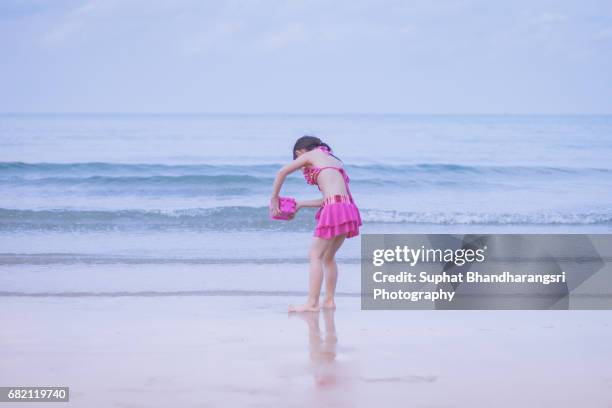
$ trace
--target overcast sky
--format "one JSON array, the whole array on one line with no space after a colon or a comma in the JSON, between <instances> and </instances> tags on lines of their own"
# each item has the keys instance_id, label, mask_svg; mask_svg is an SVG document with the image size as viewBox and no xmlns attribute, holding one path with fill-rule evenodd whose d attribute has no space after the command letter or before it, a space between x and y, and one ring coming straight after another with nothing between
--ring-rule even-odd
<instances>
[{"instance_id":1,"label":"overcast sky","mask_svg":"<svg viewBox=\"0 0 612 408\"><path fill-rule=\"evenodd\" d=\"M365 0L333 1L109 0L0 0L0 112L94 112L251 113L612 113L612 1L560 0L369 1Z\"/></svg>"}]
</instances>

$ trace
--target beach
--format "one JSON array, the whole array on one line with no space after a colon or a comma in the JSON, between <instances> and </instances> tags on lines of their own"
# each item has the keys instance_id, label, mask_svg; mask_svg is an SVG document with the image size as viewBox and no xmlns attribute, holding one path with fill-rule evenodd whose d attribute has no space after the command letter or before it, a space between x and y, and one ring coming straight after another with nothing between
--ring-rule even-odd
<instances>
[{"instance_id":1,"label":"beach","mask_svg":"<svg viewBox=\"0 0 612 408\"><path fill-rule=\"evenodd\" d=\"M330 406L335 407L401 406L447 407L456 406L490 407L543 406L573 407L578 406L607 407L612 399L612 372L609 366L612 355L607 340L612 333L607 312L522 311L436 312L360 311L358 298L339 297L337 311L291 315L284 312L287 303L297 299L290 296L148 296L3 297L1 301L2 337L0 383L8 385L26 384L70 386L70 402L65 406L102 407ZM18 406L41 406L23 403Z\"/></svg>"},{"instance_id":2,"label":"beach","mask_svg":"<svg viewBox=\"0 0 612 408\"><path fill-rule=\"evenodd\" d=\"M601 408L612 406L612 1L381 1L0 0L0 371L0 408Z\"/></svg>"},{"instance_id":3,"label":"beach","mask_svg":"<svg viewBox=\"0 0 612 408\"><path fill-rule=\"evenodd\" d=\"M270 221L267 206L274 173L291 159L293 138L307 132L323 137L343 161L364 222L361 233L461 234L512 233L612 233L612 145L610 116L212 115L0 115L0 361L0 386L69 386L71 407L129 407L304 406L355 407L376 406L469 407L610 406L612 387L609 311L362 311L360 305L360 238L348 239L339 252L338 311L289 317L286 307L303 301L307 291L308 250L314 226L314 210L303 210L290 222ZM301 199L316 198L319 193L296 173L288 178L281 194Z\"/></svg>"}]
</instances>

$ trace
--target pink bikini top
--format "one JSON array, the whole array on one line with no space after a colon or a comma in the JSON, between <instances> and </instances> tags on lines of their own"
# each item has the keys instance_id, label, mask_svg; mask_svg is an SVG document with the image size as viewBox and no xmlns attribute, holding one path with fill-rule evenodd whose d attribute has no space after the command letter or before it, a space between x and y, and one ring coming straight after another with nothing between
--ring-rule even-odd
<instances>
[{"instance_id":1,"label":"pink bikini top","mask_svg":"<svg viewBox=\"0 0 612 408\"><path fill-rule=\"evenodd\" d=\"M316 185L318 176L322 170L327 169L334 169L338 171L342 174L344 179L347 184L349 181L348 175L346 173L343 168L339 167L332 166L318 167L312 166L310 167L304 167L303 172L304 177L307 183L311 185Z\"/></svg>"},{"instance_id":2,"label":"pink bikini top","mask_svg":"<svg viewBox=\"0 0 612 408\"><path fill-rule=\"evenodd\" d=\"M348 175L342 167L329 166L321 167L311 166L309 167L303 167L303 173L304 177L307 183L313 185L317 185L317 179L321 171L327 169L334 169L338 171L342 174L349 197L351 196L350 193L349 186L348 188L349 179ZM328 154L331 154L330 150L322 145L319 149Z\"/></svg>"}]
</instances>

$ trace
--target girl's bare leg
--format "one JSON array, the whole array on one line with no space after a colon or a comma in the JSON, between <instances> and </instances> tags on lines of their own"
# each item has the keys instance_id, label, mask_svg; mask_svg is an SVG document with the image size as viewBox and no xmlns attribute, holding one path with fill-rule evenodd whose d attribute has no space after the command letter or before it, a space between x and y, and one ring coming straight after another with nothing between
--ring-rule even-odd
<instances>
[{"instance_id":1,"label":"girl's bare leg","mask_svg":"<svg viewBox=\"0 0 612 408\"><path fill-rule=\"evenodd\" d=\"M325 240L314 236L309 254L310 263L309 274L309 294L306 303L300 306L289 305L289 312L294 312L319 311L319 300L323 278L323 267L322 262L323 256L330 247L334 241L333 239Z\"/></svg>"},{"instance_id":2,"label":"girl's bare leg","mask_svg":"<svg viewBox=\"0 0 612 408\"><path fill-rule=\"evenodd\" d=\"M323 263L325 270L325 298L322 307L328 309L333 309L336 307L334 299L338 276L338 268L335 260L335 256L337 252L342 245L346 237L345 235L335 237L332 241L332 243L323 256Z\"/></svg>"}]
</instances>

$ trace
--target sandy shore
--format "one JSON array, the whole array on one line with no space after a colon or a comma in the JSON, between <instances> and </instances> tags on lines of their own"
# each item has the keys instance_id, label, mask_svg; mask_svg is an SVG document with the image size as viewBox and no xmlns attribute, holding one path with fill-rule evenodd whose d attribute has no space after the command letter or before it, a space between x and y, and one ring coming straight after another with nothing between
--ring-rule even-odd
<instances>
[{"instance_id":1,"label":"sandy shore","mask_svg":"<svg viewBox=\"0 0 612 408\"><path fill-rule=\"evenodd\" d=\"M612 400L612 351L608 345L612 335L610 312L472 312L360 311L358 298L340 298L337 312L289 317L284 311L287 304L297 299L285 297L173 296L165 297L84 297L66 298L0 297L0 385L70 386L71 402L62 406L87 407L225 407L242 406L263 407L310 406L339 407L408 406L439 407L546 407L609 407ZM22 408L41 404L18 404Z\"/></svg>"}]
</instances>

